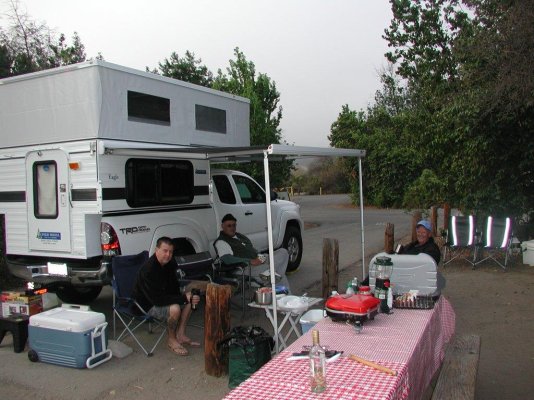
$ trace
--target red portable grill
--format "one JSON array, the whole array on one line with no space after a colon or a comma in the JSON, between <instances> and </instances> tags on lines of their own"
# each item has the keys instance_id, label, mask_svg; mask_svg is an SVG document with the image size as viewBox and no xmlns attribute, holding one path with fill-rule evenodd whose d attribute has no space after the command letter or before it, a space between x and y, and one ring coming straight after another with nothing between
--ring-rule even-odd
<instances>
[{"instance_id":1,"label":"red portable grill","mask_svg":"<svg viewBox=\"0 0 534 400\"><path fill-rule=\"evenodd\" d=\"M359 294L347 295L339 294L326 299L325 308L327 315L334 321L349 321L354 322L358 321L363 322L367 320L372 320L377 313L380 302L380 300L370 295L363 295Z\"/></svg>"}]
</instances>

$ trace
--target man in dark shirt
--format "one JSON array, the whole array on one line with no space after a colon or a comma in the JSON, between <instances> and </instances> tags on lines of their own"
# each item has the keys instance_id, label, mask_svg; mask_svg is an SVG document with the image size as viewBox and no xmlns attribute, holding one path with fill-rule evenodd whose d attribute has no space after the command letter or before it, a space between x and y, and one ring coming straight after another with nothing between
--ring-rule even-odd
<instances>
[{"instance_id":1,"label":"man in dark shirt","mask_svg":"<svg viewBox=\"0 0 534 400\"><path fill-rule=\"evenodd\" d=\"M251 274L253 278L257 278L266 272L270 272L270 264L268 259L264 256L259 254L248 237L237 232L237 219L231 214L227 214L222 218L221 231L219 236L214 243L218 255L225 264L244 263L251 265ZM274 251L273 256L275 273L281 277L280 284L286 287L289 293L291 292L288 280L286 276L286 271L289 259L289 254L285 248L281 248Z\"/></svg>"},{"instance_id":2,"label":"man in dark shirt","mask_svg":"<svg viewBox=\"0 0 534 400\"><path fill-rule=\"evenodd\" d=\"M417 240L409 244L403 249L402 254L407 254L416 255L421 253L425 253L431 256L435 260L436 264L439 264L441 255L440 250L434 240L432 236L432 230L430 222L426 220L422 220L417 223L416 228L416 232Z\"/></svg>"},{"instance_id":3,"label":"man in dark shirt","mask_svg":"<svg viewBox=\"0 0 534 400\"><path fill-rule=\"evenodd\" d=\"M177 355L186 356L188 351L183 344L199 347L199 343L193 341L185 335L185 331L187 322L191 314L191 304L197 304L200 299L197 295L192 296L191 291L181 295L178 278L176 276L177 265L173 255L174 246L171 239L167 237L160 237L157 242L155 252L140 269L134 289L133 296L143 309L156 318L167 320L168 340L168 348Z\"/></svg>"}]
</instances>

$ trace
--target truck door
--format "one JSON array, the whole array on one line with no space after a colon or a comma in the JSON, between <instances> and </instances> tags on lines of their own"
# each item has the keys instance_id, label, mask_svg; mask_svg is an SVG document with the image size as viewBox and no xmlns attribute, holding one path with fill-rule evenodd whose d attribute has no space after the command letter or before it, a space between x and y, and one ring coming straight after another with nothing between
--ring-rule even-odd
<instances>
[{"instance_id":1,"label":"truck door","mask_svg":"<svg viewBox=\"0 0 534 400\"><path fill-rule=\"evenodd\" d=\"M246 235L252 242L255 248L261 251L267 249L268 245L267 238L267 224L265 200L265 194L263 190L257 183L247 176L238 174L232 174L231 179L226 175L214 175L213 178L220 202L217 207L219 216L219 221L225 214L230 213L237 219L237 231L242 234Z\"/></svg>"},{"instance_id":2,"label":"truck door","mask_svg":"<svg viewBox=\"0 0 534 400\"><path fill-rule=\"evenodd\" d=\"M29 250L71 252L70 214L68 173L68 162L67 155L60 149L29 152L26 158L26 195L28 219Z\"/></svg>"}]
</instances>

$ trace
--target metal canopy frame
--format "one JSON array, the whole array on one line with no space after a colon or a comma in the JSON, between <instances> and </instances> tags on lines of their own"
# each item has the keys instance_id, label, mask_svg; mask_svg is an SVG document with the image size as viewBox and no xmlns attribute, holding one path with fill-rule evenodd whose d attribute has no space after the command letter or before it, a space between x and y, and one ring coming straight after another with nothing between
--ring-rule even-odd
<instances>
[{"instance_id":1,"label":"metal canopy frame","mask_svg":"<svg viewBox=\"0 0 534 400\"><path fill-rule=\"evenodd\" d=\"M269 160L292 159L307 157L358 157L361 231L362 274L365 278L365 245L363 205L362 170L362 159L366 154L366 150L338 148L329 148L272 144L265 146L239 147L183 147L179 146L102 140L99 144L98 150L100 154L112 154L136 156L154 156L156 151L158 157L163 157L203 160L207 160L213 163L246 162L263 160L264 167L269 253L270 260L274 260L274 250L272 237L271 202L271 194L269 172ZM273 296L274 331L278 332L277 304L276 296ZM275 274L274 265L270 262L270 272L272 292L276 294L275 283ZM279 352L278 334L275 334L276 353Z\"/></svg>"}]
</instances>

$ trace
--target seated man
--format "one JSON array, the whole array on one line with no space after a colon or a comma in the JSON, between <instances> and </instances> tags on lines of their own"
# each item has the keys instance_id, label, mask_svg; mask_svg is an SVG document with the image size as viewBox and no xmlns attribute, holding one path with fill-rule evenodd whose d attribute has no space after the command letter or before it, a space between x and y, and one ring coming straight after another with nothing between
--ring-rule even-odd
<instances>
[{"instance_id":1,"label":"seated man","mask_svg":"<svg viewBox=\"0 0 534 400\"><path fill-rule=\"evenodd\" d=\"M432 231L430 222L426 220L422 220L417 223L416 228L416 234L417 240L410 243L401 250L398 254L407 254L416 255L421 253L425 253L431 256L435 260L436 264L439 264L441 255L440 250L434 240L432 236Z\"/></svg>"},{"instance_id":2,"label":"seated man","mask_svg":"<svg viewBox=\"0 0 534 400\"><path fill-rule=\"evenodd\" d=\"M191 314L191 304L198 304L200 297L196 295L192 296L190 291L184 294L180 293L179 281L175 274L177 267L173 254L174 246L170 238L166 237L160 237L157 242L155 252L140 269L133 293L133 297L149 315L162 320L167 320L168 342L169 349L179 356L188 356L188 351L183 345L189 345L193 347L200 347L199 343L193 341L185 335L185 331L187 322Z\"/></svg>"},{"instance_id":3,"label":"seated man","mask_svg":"<svg viewBox=\"0 0 534 400\"><path fill-rule=\"evenodd\" d=\"M237 232L237 222L235 217L231 214L227 214L222 218L221 230L220 234L214 244L217 250L218 255L224 264L246 263L251 265L251 276L256 278L267 269L269 269L269 265L263 257L258 257L258 252L247 237ZM289 283L286 276L286 272L289 256L286 249L281 248L274 251L274 264L275 272L281 276L280 284L286 287L290 293Z\"/></svg>"}]
</instances>

